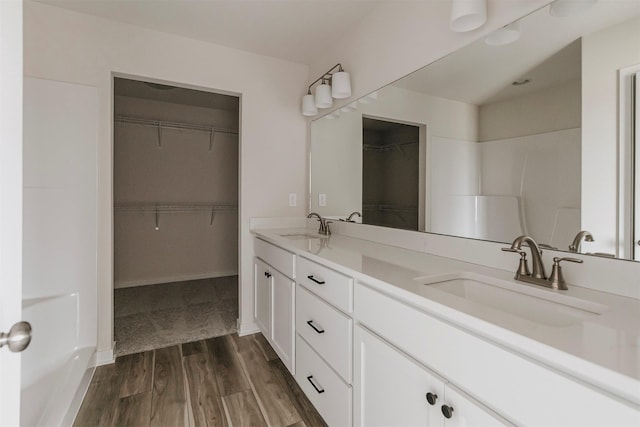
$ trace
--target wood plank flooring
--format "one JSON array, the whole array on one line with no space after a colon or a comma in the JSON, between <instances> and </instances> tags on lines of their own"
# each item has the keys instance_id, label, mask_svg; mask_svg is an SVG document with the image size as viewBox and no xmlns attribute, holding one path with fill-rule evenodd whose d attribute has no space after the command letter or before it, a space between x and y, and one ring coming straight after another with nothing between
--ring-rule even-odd
<instances>
[{"instance_id":1,"label":"wood plank flooring","mask_svg":"<svg viewBox=\"0 0 640 427\"><path fill-rule=\"evenodd\" d=\"M219 426L322 427L326 425L261 333L243 337L234 334L118 357L115 364L98 367L74 424L79 427L98 426L166 427Z\"/></svg>"}]
</instances>

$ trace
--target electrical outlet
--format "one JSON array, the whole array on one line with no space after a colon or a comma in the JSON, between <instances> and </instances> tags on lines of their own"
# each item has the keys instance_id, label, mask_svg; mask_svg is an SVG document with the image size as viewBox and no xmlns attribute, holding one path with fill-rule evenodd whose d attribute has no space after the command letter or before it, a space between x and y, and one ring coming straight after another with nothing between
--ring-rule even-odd
<instances>
[{"instance_id":1,"label":"electrical outlet","mask_svg":"<svg viewBox=\"0 0 640 427\"><path fill-rule=\"evenodd\" d=\"M297 194L295 193L289 193L289 205L290 207L294 207L297 206Z\"/></svg>"},{"instance_id":2,"label":"electrical outlet","mask_svg":"<svg viewBox=\"0 0 640 427\"><path fill-rule=\"evenodd\" d=\"M327 197L325 193L320 193L319 195L318 202L319 206L326 206L327 201Z\"/></svg>"}]
</instances>

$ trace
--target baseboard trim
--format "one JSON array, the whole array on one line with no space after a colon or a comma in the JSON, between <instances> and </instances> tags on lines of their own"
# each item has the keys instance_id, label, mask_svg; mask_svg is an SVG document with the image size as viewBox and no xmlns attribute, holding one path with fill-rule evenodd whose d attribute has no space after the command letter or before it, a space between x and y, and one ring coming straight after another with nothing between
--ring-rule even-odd
<instances>
[{"instance_id":1,"label":"baseboard trim","mask_svg":"<svg viewBox=\"0 0 640 427\"><path fill-rule=\"evenodd\" d=\"M255 322L245 323L241 323L239 319L238 320L238 335L241 336L249 335L255 333L260 332L260 330L258 326Z\"/></svg>"},{"instance_id":2,"label":"baseboard trim","mask_svg":"<svg viewBox=\"0 0 640 427\"><path fill-rule=\"evenodd\" d=\"M115 357L114 353L115 343L113 343L111 349L107 350L99 351L96 352L95 361L95 366L100 366L115 363Z\"/></svg>"},{"instance_id":3,"label":"baseboard trim","mask_svg":"<svg viewBox=\"0 0 640 427\"><path fill-rule=\"evenodd\" d=\"M230 270L228 271L221 271L197 274L172 276L168 277L162 277L150 278L135 280L123 280L114 282L114 288L124 288L159 284L177 282L205 279L238 275L238 270Z\"/></svg>"}]
</instances>

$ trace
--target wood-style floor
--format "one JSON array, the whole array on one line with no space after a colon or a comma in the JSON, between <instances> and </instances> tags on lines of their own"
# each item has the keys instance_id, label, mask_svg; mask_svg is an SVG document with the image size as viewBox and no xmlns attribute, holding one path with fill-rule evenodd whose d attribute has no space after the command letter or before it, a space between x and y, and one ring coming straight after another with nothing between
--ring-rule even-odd
<instances>
[{"instance_id":1,"label":"wood-style floor","mask_svg":"<svg viewBox=\"0 0 640 427\"><path fill-rule=\"evenodd\" d=\"M165 426L169 427L188 426L293 426L297 427L327 426L304 395L291 375L261 334L240 337L235 334L118 357L115 363L97 368L75 422L73 426Z\"/></svg>"}]
</instances>

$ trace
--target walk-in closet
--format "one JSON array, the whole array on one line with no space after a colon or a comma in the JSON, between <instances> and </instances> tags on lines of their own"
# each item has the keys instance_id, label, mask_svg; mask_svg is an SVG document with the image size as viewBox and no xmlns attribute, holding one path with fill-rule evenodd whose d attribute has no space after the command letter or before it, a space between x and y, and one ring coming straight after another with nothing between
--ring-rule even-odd
<instances>
[{"instance_id":1,"label":"walk-in closet","mask_svg":"<svg viewBox=\"0 0 640 427\"><path fill-rule=\"evenodd\" d=\"M414 230L418 230L419 179L420 163L419 148L420 130L417 126L363 117L363 223L374 225Z\"/></svg>"},{"instance_id":2,"label":"walk-in closet","mask_svg":"<svg viewBox=\"0 0 640 427\"><path fill-rule=\"evenodd\" d=\"M122 78L114 78L114 129L113 175L114 183L114 332L117 356L228 334L235 331L238 314L238 154L239 97Z\"/></svg>"}]
</instances>

